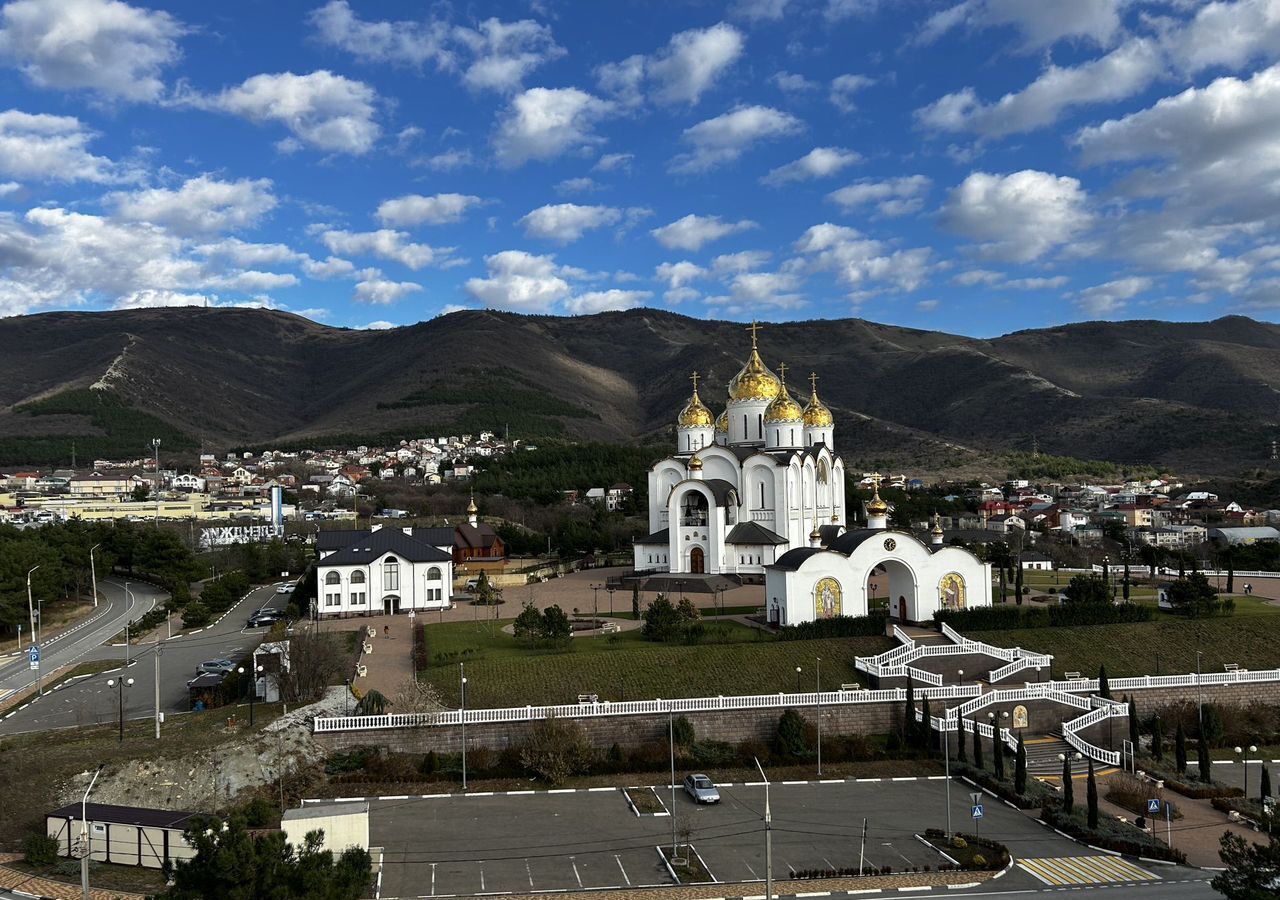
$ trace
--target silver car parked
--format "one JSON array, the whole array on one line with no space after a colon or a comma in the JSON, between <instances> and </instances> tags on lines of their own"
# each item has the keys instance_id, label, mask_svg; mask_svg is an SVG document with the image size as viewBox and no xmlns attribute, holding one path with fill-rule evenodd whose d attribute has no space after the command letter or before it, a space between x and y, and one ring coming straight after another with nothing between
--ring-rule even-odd
<instances>
[{"instance_id":1,"label":"silver car parked","mask_svg":"<svg viewBox=\"0 0 1280 900\"><path fill-rule=\"evenodd\" d=\"M720 796L716 787L709 777L703 774L690 774L684 779L683 786L686 793L698 804L714 804L720 802Z\"/></svg>"}]
</instances>

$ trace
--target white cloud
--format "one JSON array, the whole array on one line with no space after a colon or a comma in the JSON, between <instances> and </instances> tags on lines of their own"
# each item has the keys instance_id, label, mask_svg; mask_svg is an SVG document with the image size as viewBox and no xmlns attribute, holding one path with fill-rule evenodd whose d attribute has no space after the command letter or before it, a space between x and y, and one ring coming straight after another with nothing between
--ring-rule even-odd
<instances>
[{"instance_id":1,"label":"white cloud","mask_svg":"<svg viewBox=\"0 0 1280 900\"><path fill-rule=\"evenodd\" d=\"M975 171L951 191L941 211L941 221L947 228L976 243L984 256L1026 262L1040 257L1052 248L1069 240L1088 224L1087 196L1077 179L1034 170L1025 170L1004 176Z\"/></svg>"},{"instance_id":2,"label":"white cloud","mask_svg":"<svg viewBox=\"0 0 1280 900\"><path fill-rule=\"evenodd\" d=\"M163 226L180 235L208 234L252 228L278 204L271 190L271 181L267 179L243 179L231 182L221 181L205 174L188 180L177 190L155 188L110 196L122 220L149 222Z\"/></svg>"},{"instance_id":3,"label":"white cloud","mask_svg":"<svg viewBox=\"0 0 1280 900\"><path fill-rule=\"evenodd\" d=\"M785 15L789 0L736 0L732 8L733 16L753 21L775 21L781 19Z\"/></svg>"},{"instance_id":4,"label":"white cloud","mask_svg":"<svg viewBox=\"0 0 1280 900\"><path fill-rule=\"evenodd\" d=\"M507 250L485 257L487 278L470 278L463 287L469 295L489 308L505 309L530 313L547 313L558 302L567 298L572 290L565 277L566 271L556 264L552 255L540 256L517 250Z\"/></svg>"},{"instance_id":5,"label":"white cloud","mask_svg":"<svg viewBox=\"0 0 1280 900\"><path fill-rule=\"evenodd\" d=\"M350 275L355 271L355 267L350 261L334 256L328 256L325 260L319 261L308 258L303 264L303 270L309 277L320 280L326 280Z\"/></svg>"},{"instance_id":6,"label":"white cloud","mask_svg":"<svg viewBox=\"0 0 1280 900\"><path fill-rule=\"evenodd\" d=\"M1158 78L1164 70L1164 59L1155 41L1135 38L1102 57L1071 67L1050 66L1031 84L1020 91L1007 94L993 104L982 103L971 87L952 93L917 111L917 119L923 126L940 131L976 133L990 138L1029 131L1052 124L1072 106L1121 100L1141 91Z\"/></svg>"},{"instance_id":7,"label":"white cloud","mask_svg":"<svg viewBox=\"0 0 1280 900\"><path fill-rule=\"evenodd\" d=\"M950 30L962 26L977 29L1010 25L1020 31L1027 49L1049 46L1065 38L1083 38L1103 46L1108 45L1121 29L1120 10L1127 0L1071 0L1067 2L1026 2L1022 0L966 0L933 14L924 24L918 39L926 43L934 41Z\"/></svg>"},{"instance_id":8,"label":"white cloud","mask_svg":"<svg viewBox=\"0 0 1280 900\"><path fill-rule=\"evenodd\" d=\"M581 238L586 231L617 223L621 217L620 210L605 206L591 206L568 203L543 205L533 210L517 221L524 229L526 236L564 243L572 242Z\"/></svg>"},{"instance_id":9,"label":"white cloud","mask_svg":"<svg viewBox=\"0 0 1280 900\"><path fill-rule=\"evenodd\" d=\"M670 163L670 171L678 173L702 173L737 159L756 142L798 133L804 125L790 114L768 107L755 105L739 107L730 112L701 122L684 130L683 139L693 147L691 152L675 156Z\"/></svg>"},{"instance_id":10,"label":"white cloud","mask_svg":"<svg viewBox=\"0 0 1280 900\"><path fill-rule=\"evenodd\" d=\"M532 20L503 22L495 17L482 22L474 29L456 27L453 33L454 38L468 50L472 58L463 75L463 82L472 89L509 92L520 89L524 78L537 68L548 62L562 57L566 51L555 43L550 28Z\"/></svg>"},{"instance_id":11,"label":"white cloud","mask_svg":"<svg viewBox=\"0 0 1280 900\"><path fill-rule=\"evenodd\" d=\"M688 287L677 288L669 289L663 293L664 302L670 305L677 305L681 303L700 298L702 295L698 290Z\"/></svg>"},{"instance_id":12,"label":"white cloud","mask_svg":"<svg viewBox=\"0 0 1280 900\"><path fill-rule=\"evenodd\" d=\"M634 107L643 103L646 85L652 85L652 97L660 104L696 106L704 93L712 87L742 54L746 42L741 32L724 22L704 29L692 29L673 35L667 46L652 56L636 54L615 63L608 63L597 68L596 77L601 90L613 97L623 106Z\"/></svg>"},{"instance_id":13,"label":"white cloud","mask_svg":"<svg viewBox=\"0 0 1280 900\"><path fill-rule=\"evenodd\" d=\"M916 306L917 310L924 312L932 312L939 308L940 304L940 300L932 299L917 301Z\"/></svg>"},{"instance_id":14,"label":"white cloud","mask_svg":"<svg viewBox=\"0 0 1280 900\"><path fill-rule=\"evenodd\" d=\"M116 0L13 0L0 9L0 57L18 67L35 86L64 90L87 89L108 97L134 101L153 101L163 93L162 70L179 59L180 53L176 40L187 30L168 13L138 8Z\"/></svg>"},{"instance_id":15,"label":"white cloud","mask_svg":"<svg viewBox=\"0 0 1280 900\"><path fill-rule=\"evenodd\" d=\"M770 77L769 81L786 93L793 94L800 94L817 90L822 86L817 82L801 74L784 71L779 71Z\"/></svg>"},{"instance_id":16,"label":"white cloud","mask_svg":"<svg viewBox=\"0 0 1280 900\"><path fill-rule=\"evenodd\" d=\"M660 103L695 105L701 97L740 56L746 42L738 30L722 22L705 29L693 29L674 35L667 47L648 64L648 74L658 85L654 95Z\"/></svg>"},{"instance_id":17,"label":"white cloud","mask_svg":"<svg viewBox=\"0 0 1280 900\"><path fill-rule=\"evenodd\" d=\"M731 300L735 308L753 308L768 307L786 309L795 308L804 304L804 298L798 291L801 285L801 280L797 274L786 272L747 272L735 275L729 285Z\"/></svg>"},{"instance_id":18,"label":"white cloud","mask_svg":"<svg viewBox=\"0 0 1280 900\"><path fill-rule=\"evenodd\" d=\"M366 277L355 284L354 298L357 302L370 304L385 305L399 301L410 294L422 291L422 285L412 282L398 282L384 279L378 270L365 270Z\"/></svg>"},{"instance_id":19,"label":"white cloud","mask_svg":"<svg viewBox=\"0 0 1280 900\"><path fill-rule=\"evenodd\" d=\"M1001 290L1049 290L1061 288L1069 282L1068 276L1060 275L1047 277L1030 277L1005 281L996 286Z\"/></svg>"},{"instance_id":20,"label":"white cloud","mask_svg":"<svg viewBox=\"0 0 1280 900\"><path fill-rule=\"evenodd\" d=\"M91 154L86 147L93 137L75 117L44 114L31 114L14 109L0 112L0 174L24 180L69 182L82 181L106 183L138 180L138 173L128 170L109 159Z\"/></svg>"},{"instance_id":21,"label":"white cloud","mask_svg":"<svg viewBox=\"0 0 1280 900\"><path fill-rule=\"evenodd\" d=\"M636 308L652 297L652 292L635 290L609 289L602 291L585 293L569 299L564 305L567 312L574 315L586 315L608 311L619 311Z\"/></svg>"},{"instance_id":22,"label":"white cloud","mask_svg":"<svg viewBox=\"0 0 1280 900\"><path fill-rule=\"evenodd\" d=\"M817 147L802 157L792 162L774 169L761 179L762 183L774 186L779 186L792 182L829 177L860 161L861 157L855 151L834 147Z\"/></svg>"},{"instance_id":23,"label":"white cloud","mask_svg":"<svg viewBox=\"0 0 1280 900\"><path fill-rule=\"evenodd\" d=\"M875 83L875 79L859 74L843 74L831 80L829 96L830 102L838 109L846 113L852 112L857 108L853 97L859 92Z\"/></svg>"},{"instance_id":24,"label":"white cloud","mask_svg":"<svg viewBox=\"0 0 1280 900\"><path fill-rule=\"evenodd\" d=\"M673 263L664 262L658 265L655 270L655 277L667 283L668 287L674 290L687 287L690 283L708 277L708 271L690 261L685 260Z\"/></svg>"},{"instance_id":25,"label":"white cloud","mask_svg":"<svg viewBox=\"0 0 1280 900\"><path fill-rule=\"evenodd\" d=\"M376 320L359 327L362 330L388 330L398 327L394 323L387 320Z\"/></svg>"},{"instance_id":26,"label":"white cloud","mask_svg":"<svg viewBox=\"0 0 1280 900\"><path fill-rule=\"evenodd\" d=\"M798 264L813 271L829 271L838 282L861 294L882 287L900 291L913 291L923 284L928 275L930 252L927 248L892 250L880 241L868 238L853 228L826 223L809 227L793 247L802 256Z\"/></svg>"},{"instance_id":27,"label":"white cloud","mask_svg":"<svg viewBox=\"0 0 1280 900\"><path fill-rule=\"evenodd\" d=\"M442 193L429 196L414 194L405 195L384 201L378 206L376 216L385 225L399 227L427 224L435 225L459 222L469 209L484 202L480 197L453 193Z\"/></svg>"},{"instance_id":28,"label":"white cloud","mask_svg":"<svg viewBox=\"0 0 1280 900\"><path fill-rule=\"evenodd\" d=\"M364 62L399 64L420 67L429 61L445 68L452 63L452 54L446 46L448 30L441 22L389 21L360 20L345 0L333 0L311 13L308 18L321 42L349 53Z\"/></svg>"},{"instance_id":29,"label":"white cloud","mask_svg":"<svg viewBox=\"0 0 1280 900\"><path fill-rule=\"evenodd\" d=\"M217 295L198 293L191 293L168 290L140 289L118 298L111 306L116 309L160 308L169 307L206 307L219 305Z\"/></svg>"},{"instance_id":30,"label":"white cloud","mask_svg":"<svg viewBox=\"0 0 1280 900\"><path fill-rule=\"evenodd\" d=\"M736 253L719 255L712 260L711 265L715 274L722 277L727 274L736 274L756 271L767 265L773 256L769 251L754 250L756 251L741 251Z\"/></svg>"},{"instance_id":31,"label":"white cloud","mask_svg":"<svg viewBox=\"0 0 1280 900\"><path fill-rule=\"evenodd\" d=\"M1087 314L1093 316L1106 316L1117 312L1125 306L1128 300L1150 288L1153 282L1150 278L1133 276L1107 282L1078 292L1074 301L1079 308Z\"/></svg>"},{"instance_id":32,"label":"white cloud","mask_svg":"<svg viewBox=\"0 0 1280 900\"><path fill-rule=\"evenodd\" d=\"M692 251L696 251L706 244L724 237L758 227L756 222L744 219L737 222L726 222L719 216L702 216L690 214L668 224L652 230L651 233L665 248Z\"/></svg>"},{"instance_id":33,"label":"white cloud","mask_svg":"<svg viewBox=\"0 0 1280 900\"><path fill-rule=\"evenodd\" d=\"M989 270L975 269L959 273L951 279L952 283L963 286L974 286L979 284L992 285L1000 282L1004 277L1001 273Z\"/></svg>"},{"instance_id":34,"label":"white cloud","mask_svg":"<svg viewBox=\"0 0 1280 900\"><path fill-rule=\"evenodd\" d=\"M433 264L442 264L454 248L435 248L425 244L409 242L405 232L388 229L380 229L372 232L353 232L342 230L325 230L320 235L320 239L331 252L337 254L361 256L372 256L394 261L414 270Z\"/></svg>"},{"instance_id":35,"label":"white cloud","mask_svg":"<svg viewBox=\"0 0 1280 900\"><path fill-rule=\"evenodd\" d=\"M922 174L883 180L864 179L830 193L827 198L837 204L847 213L869 204L875 204L880 214L887 216L900 216L918 211L923 205L924 197L931 185L931 180Z\"/></svg>"},{"instance_id":36,"label":"white cloud","mask_svg":"<svg viewBox=\"0 0 1280 900\"><path fill-rule=\"evenodd\" d=\"M880 0L827 0L825 11L826 18L832 22L852 18L860 18L865 17L876 11Z\"/></svg>"},{"instance_id":37,"label":"white cloud","mask_svg":"<svg viewBox=\"0 0 1280 900\"><path fill-rule=\"evenodd\" d=\"M562 180L555 185L555 189L559 194L570 195L591 193L600 190L602 186L589 177L583 176Z\"/></svg>"},{"instance_id":38,"label":"white cloud","mask_svg":"<svg viewBox=\"0 0 1280 900\"><path fill-rule=\"evenodd\" d=\"M259 124L276 122L288 129L297 141L320 150L361 155L370 151L380 134L380 126L374 121L376 92L366 84L323 70L303 75L288 73L254 75L240 85L211 96L192 95L183 101L201 107L221 110Z\"/></svg>"},{"instance_id":39,"label":"white cloud","mask_svg":"<svg viewBox=\"0 0 1280 900\"><path fill-rule=\"evenodd\" d=\"M592 167L592 171L603 173L614 171L629 171L634 160L634 155L630 153L612 153L602 155Z\"/></svg>"},{"instance_id":40,"label":"white cloud","mask_svg":"<svg viewBox=\"0 0 1280 900\"><path fill-rule=\"evenodd\" d=\"M1163 40L1174 64L1182 71L1192 73L1218 66L1237 69L1260 57L1274 57L1280 50L1280 5L1272 0L1239 0L1239 2L1210 2L1201 7L1186 27L1170 29Z\"/></svg>"},{"instance_id":41,"label":"white cloud","mask_svg":"<svg viewBox=\"0 0 1280 900\"><path fill-rule=\"evenodd\" d=\"M517 167L531 160L549 160L566 153L597 145L603 140L592 131L597 121L609 111L610 104L576 88L533 88L514 97L500 122L494 140L498 161L506 167Z\"/></svg>"}]
</instances>

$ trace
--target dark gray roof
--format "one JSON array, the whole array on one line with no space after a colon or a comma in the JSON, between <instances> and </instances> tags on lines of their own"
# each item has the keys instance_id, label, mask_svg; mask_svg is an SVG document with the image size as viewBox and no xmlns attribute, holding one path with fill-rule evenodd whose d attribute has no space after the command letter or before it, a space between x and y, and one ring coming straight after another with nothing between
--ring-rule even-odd
<instances>
[{"instance_id":1,"label":"dark gray roof","mask_svg":"<svg viewBox=\"0 0 1280 900\"><path fill-rule=\"evenodd\" d=\"M819 527L819 531L823 546L828 546L844 531L844 526L837 523L829 523Z\"/></svg>"},{"instance_id":2,"label":"dark gray roof","mask_svg":"<svg viewBox=\"0 0 1280 900\"><path fill-rule=\"evenodd\" d=\"M885 536L897 533L890 530L861 528L847 531L832 541L827 548L848 556L863 542L881 536Z\"/></svg>"},{"instance_id":3,"label":"dark gray roof","mask_svg":"<svg viewBox=\"0 0 1280 900\"><path fill-rule=\"evenodd\" d=\"M316 546L318 551L336 551L348 546L370 533L368 529L337 529L335 530L321 530L316 533Z\"/></svg>"},{"instance_id":4,"label":"dark gray roof","mask_svg":"<svg viewBox=\"0 0 1280 900\"><path fill-rule=\"evenodd\" d=\"M730 544L765 545L780 545L788 543L787 539L764 527L755 522L741 522L733 527L725 538L725 543Z\"/></svg>"},{"instance_id":5,"label":"dark gray roof","mask_svg":"<svg viewBox=\"0 0 1280 900\"><path fill-rule=\"evenodd\" d=\"M736 493L736 487L731 483L722 479L704 479L701 483L705 485L711 490L716 501L717 506L727 506L730 493Z\"/></svg>"},{"instance_id":6,"label":"dark gray roof","mask_svg":"<svg viewBox=\"0 0 1280 900\"><path fill-rule=\"evenodd\" d=\"M389 552L412 562L451 562L452 556L432 545L406 534L401 529L384 527L341 549L321 562L325 566L348 565L359 565L371 562Z\"/></svg>"},{"instance_id":7,"label":"dark gray roof","mask_svg":"<svg viewBox=\"0 0 1280 900\"><path fill-rule=\"evenodd\" d=\"M413 527L412 532L413 537L428 544L439 547L452 547L454 542L454 528L446 526L441 527Z\"/></svg>"},{"instance_id":8,"label":"dark gray roof","mask_svg":"<svg viewBox=\"0 0 1280 900\"><path fill-rule=\"evenodd\" d=\"M785 553L773 564L765 568L796 571L807 559L816 554L824 552L821 548L803 547L792 549Z\"/></svg>"},{"instance_id":9,"label":"dark gray roof","mask_svg":"<svg viewBox=\"0 0 1280 900\"><path fill-rule=\"evenodd\" d=\"M171 829L184 829L191 818L200 814L192 812L164 810L94 803L87 803L83 810L89 821L94 822ZM46 817L81 820L82 808L81 804L72 804L48 813Z\"/></svg>"},{"instance_id":10,"label":"dark gray roof","mask_svg":"<svg viewBox=\"0 0 1280 900\"><path fill-rule=\"evenodd\" d=\"M641 545L669 545L669 527L655 532L643 538L634 539L633 543Z\"/></svg>"}]
</instances>

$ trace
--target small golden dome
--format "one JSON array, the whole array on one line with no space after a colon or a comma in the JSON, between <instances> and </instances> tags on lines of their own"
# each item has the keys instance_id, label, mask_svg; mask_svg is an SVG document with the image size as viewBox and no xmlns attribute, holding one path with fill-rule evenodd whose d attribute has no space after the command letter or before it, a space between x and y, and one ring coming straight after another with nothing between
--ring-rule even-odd
<instances>
[{"instance_id":1,"label":"small golden dome","mask_svg":"<svg viewBox=\"0 0 1280 900\"><path fill-rule=\"evenodd\" d=\"M698 455L694 455L690 460L688 464L688 469L691 471L701 471L703 468L703 462Z\"/></svg>"},{"instance_id":2,"label":"small golden dome","mask_svg":"<svg viewBox=\"0 0 1280 900\"><path fill-rule=\"evenodd\" d=\"M930 533L933 535L940 535L944 534L939 515L935 513L932 519L932 525Z\"/></svg>"},{"instance_id":3,"label":"small golden dome","mask_svg":"<svg viewBox=\"0 0 1280 900\"><path fill-rule=\"evenodd\" d=\"M466 512L470 514L478 513L478 508L474 501L474 497L472 497L468 505Z\"/></svg>"},{"instance_id":4,"label":"small golden dome","mask_svg":"<svg viewBox=\"0 0 1280 900\"><path fill-rule=\"evenodd\" d=\"M772 400L778 397L781 392L781 384L777 376L766 367L759 355L757 347L757 333L759 326L754 323L751 328L752 338L752 346L750 355L746 364L729 383L729 400L734 401L751 401Z\"/></svg>"},{"instance_id":5,"label":"small golden dome","mask_svg":"<svg viewBox=\"0 0 1280 900\"><path fill-rule=\"evenodd\" d=\"M719 434L727 434L729 430L728 411L726 408L715 421L715 431Z\"/></svg>"},{"instance_id":6,"label":"small golden dome","mask_svg":"<svg viewBox=\"0 0 1280 900\"><path fill-rule=\"evenodd\" d=\"M699 373L695 371L691 376L693 384L693 391L689 401L681 411L678 417L678 426L684 428L699 427L712 427L715 421L714 416L700 399L697 388Z\"/></svg>"},{"instance_id":7,"label":"small golden dome","mask_svg":"<svg viewBox=\"0 0 1280 900\"><path fill-rule=\"evenodd\" d=\"M808 427L831 427L834 423L832 414L819 398L816 392L816 383L817 377L815 373L811 373L810 377L811 385L811 395L808 402L803 411L803 424Z\"/></svg>"},{"instance_id":8,"label":"small golden dome","mask_svg":"<svg viewBox=\"0 0 1280 900\"><path fill-rule=\"evenodd\" d=\"M798 403L793 399L785 385L785 366L779 368L783 371L783 376L779 382L779 395L767 407L763 417L764 423L800 423L803 417L803 413Z\"/></svg>"},{"instance_id":9,"label":"small golden dome","mask_svg":"<svg viewBox=\"0 0 1280 900\"><path fill-rule=\"evenodd\" d=\"M870 516L883 516L887 514L888 510L888 504L880 498L878 491L881 478L878 474L872 476L873 490L873 497L866 503L867 514Z\"/></svg>"}]
</instances>

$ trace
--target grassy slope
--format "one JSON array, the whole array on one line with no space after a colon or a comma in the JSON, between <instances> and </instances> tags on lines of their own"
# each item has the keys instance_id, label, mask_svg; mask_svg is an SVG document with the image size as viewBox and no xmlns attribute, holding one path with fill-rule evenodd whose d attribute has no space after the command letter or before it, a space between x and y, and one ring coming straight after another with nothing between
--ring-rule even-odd
<instances>
[{"instance_id":1,"label":"grassy slope","mask_svg":"<svg viewBox=\"0 0 1280 900\"><path fill-rule=\"evenodd\" d=\"M853 656L879 653L893 645L885 638L857 638L785 643L758 639L756 630L731 624L728 636L733 642L694 646L650 644L636 632L624 633L612 642L607 638L574 638L568 651L527 651L498 629L506 620L489 628L483 623L452 623L426 627L431 655L472 648L478 651L465 659L468 682L468 705L487 707L574 703L579 693L597 693L603 701L766 693L796 690L796 665L802 666L801 686L809 690L814 683L815 657L822 657L823 689L836 689L841 683L854 681ZM442 691L446 705L458 703L458 671L456 660L429 668L424 676Z\"/></svg>"}]
</instances>

